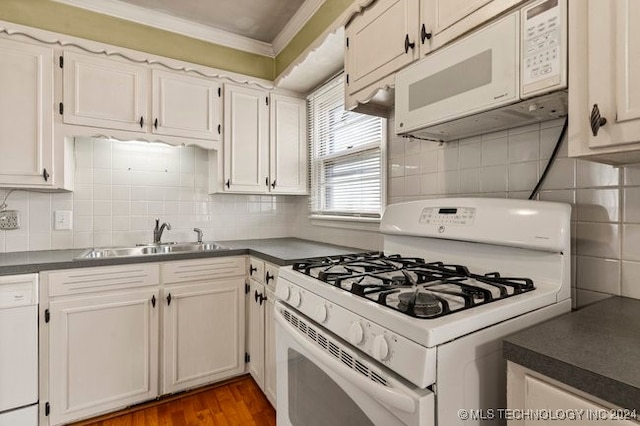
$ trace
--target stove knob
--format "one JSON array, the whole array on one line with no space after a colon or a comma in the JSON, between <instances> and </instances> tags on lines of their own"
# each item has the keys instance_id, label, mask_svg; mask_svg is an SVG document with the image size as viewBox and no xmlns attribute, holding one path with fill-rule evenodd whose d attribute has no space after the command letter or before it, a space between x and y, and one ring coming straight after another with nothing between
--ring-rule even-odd
<instances>
[{"instance_id":1,"label":"stove knob","mask_svg":"<svg viewBox=\"0 0 640 426\"><path fill-rule=\"evenodd\" d=\"M314 315L317 322L322 323L320 324L325 323L328 317L328 312L327 308L325 304L322 304L317 307L315 311L315 315Z\"/></svg>"},{"instance_id":2,"label":"stove knob","mask_svg":"<svg viewBox=\"0 0 640 426\"><path fill-rule=\"evenodd\" d=\"M379 335L374 338L373 343L373 354L375 358L381 361L387 360L390 354L389 345L384 335Z\"/></svg>"},{"instance_id":3,"label":"stove knob","mask_svg":"<svg viewBox=\"0 0 640 426\"><path fill-rule=\"evenodd\" d=\"M276 289L279 290L279 295L283 300L288 301L291 295L291 290L289 286L284 285Z\"/></svg>"},{"instance_id":4,"label":"stove knob","mask_svg":"<svg viewBox=\"0 0 640 426\"><path fill-rule=\"evenodd\" d=\"M301 305L302 301L301 295L299 291L292 291L290 297L290 302L293 307L297 308Z\"/></svg>"},{"instance_id":5,"label":"stove knob","mask_svg":"<svg viewBox=\"0 0 640 426\"><path fill-rule=\"evenodd\" d=\"M349 340L352 344L356 345L360 345L364 340L364 330L360 322L355 322L350 325L349 331Z\"/></svg>"}]
</instances>

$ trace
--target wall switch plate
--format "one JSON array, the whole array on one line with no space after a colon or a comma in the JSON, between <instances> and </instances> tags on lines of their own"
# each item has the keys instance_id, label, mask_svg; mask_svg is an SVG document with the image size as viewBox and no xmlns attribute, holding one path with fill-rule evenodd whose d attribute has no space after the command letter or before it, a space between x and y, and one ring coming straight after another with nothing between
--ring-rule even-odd
<instances>
[{"instance_id":1,"label":"wall switch plate","mask_svg":"<svg viewBox=\"0 0 640 426\"><path fill-rule=\"evenodd\" d=\"M72 230L72 211L64 210L54 211L54 230Z\"/></svg>"},{"instance_id":2,"label":"wall switch plate","mask_svg":"<svg viewBox=\"0 0 640 426\"><path fill-rule=\"evenodd\" d=\"M0 212L0 229L7 230L12 230L20 228L20 218L19 211L15 210L5 210Z\"/></svg>"}]
</instances>

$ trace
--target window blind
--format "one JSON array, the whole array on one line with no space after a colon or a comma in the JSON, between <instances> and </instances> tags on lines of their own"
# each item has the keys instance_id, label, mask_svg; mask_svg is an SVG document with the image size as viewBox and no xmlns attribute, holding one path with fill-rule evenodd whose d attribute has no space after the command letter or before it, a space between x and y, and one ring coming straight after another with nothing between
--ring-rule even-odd
<instances>
[{"instance_id":1,"label":"window blind","mask_svg":"<svg viewBox=\"0 0 640 426\"><path fill-rule=\"evenodd\" d=\"M308 97L308 116L310 157L310 210L312 216L339 216L380 218L384 199L383 146L386 136L384 119L344 110L344 83L342 75L323 86Z\"/></svg>"}]
</instances>

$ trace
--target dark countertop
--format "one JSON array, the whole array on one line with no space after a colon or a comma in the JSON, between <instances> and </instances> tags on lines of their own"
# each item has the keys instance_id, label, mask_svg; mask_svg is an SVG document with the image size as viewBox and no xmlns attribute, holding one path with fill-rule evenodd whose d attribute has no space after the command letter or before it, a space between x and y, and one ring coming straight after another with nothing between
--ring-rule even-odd
<instances>
[{"instance_id":1,"label":"dark countertop","mask_svg":"<svg viewBox=\"0 0 640 426\"><path fill-rule=\"evenodd\" d=\"M74 259L86 249L55 250L24 252L0 253L0 275L6 275L32 273L49 270L139 263L156 262L249 254L280 266L287 265L306 258L331 256L366 251L361 249L334 245L293 238L274 238L266 239L220 241L219 244L231 248L223 251L153 255L111 258L81 259Z\"/></svg>"},{"instance_id":2,"label":"dark countertop","mask_svg":"<svg viewBox=\"0 0 640 426\"><path fill-rule=\"evenodd\" d=\"M503 352L506 359L592 395L622 408L640 411L640 300L621 297L613 297L540 324L507 337L504 342Z\"/></svg>"}]
</instances>

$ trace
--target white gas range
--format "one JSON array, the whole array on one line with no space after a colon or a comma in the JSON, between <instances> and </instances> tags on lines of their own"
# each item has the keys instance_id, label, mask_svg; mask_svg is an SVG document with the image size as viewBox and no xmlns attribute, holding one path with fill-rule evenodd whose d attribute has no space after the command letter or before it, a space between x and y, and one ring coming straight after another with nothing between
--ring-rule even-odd
<instances>
[{"instance_id":1,"label":"white gas range","mask_svg":"<svg viewBox=\"0 0 640 426\"><path fill-rule=\"evenodd\" d=\"M384 252L310 260L280 270L276 291L277 412L279 425L463 425L480 424L480 420L464 419L459 410L504 408L506 395L504 362L501 355L500 337L570 310L570 206L564 204L502 199L463 198L417 201L387 206L380 229L384 236Z\"/></svg>"}]
</instances>

